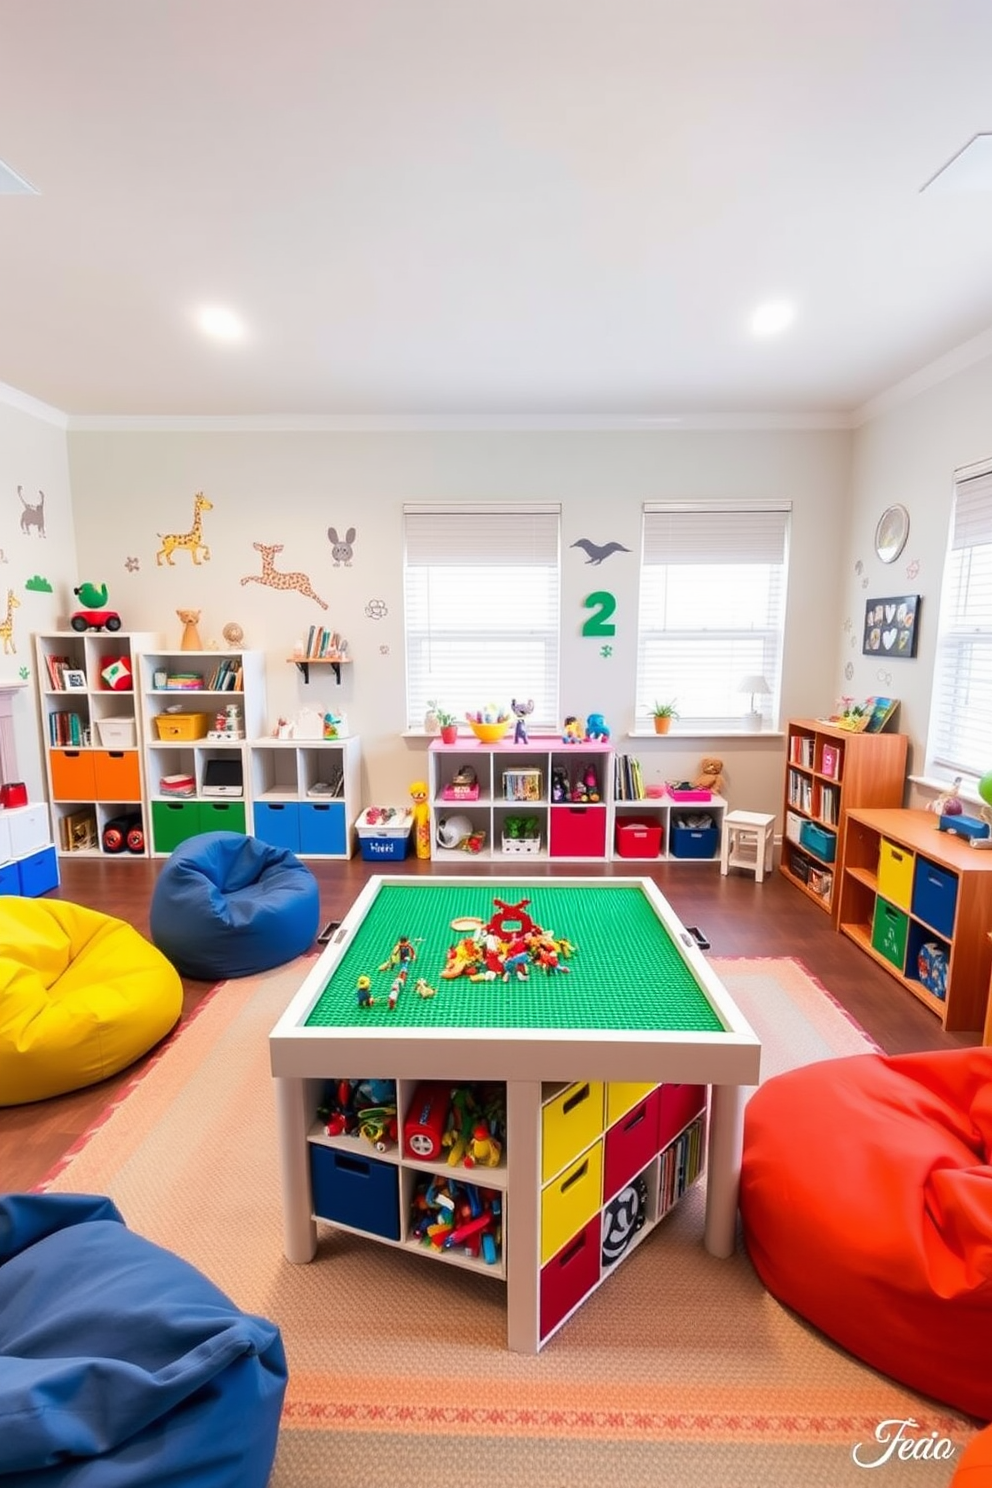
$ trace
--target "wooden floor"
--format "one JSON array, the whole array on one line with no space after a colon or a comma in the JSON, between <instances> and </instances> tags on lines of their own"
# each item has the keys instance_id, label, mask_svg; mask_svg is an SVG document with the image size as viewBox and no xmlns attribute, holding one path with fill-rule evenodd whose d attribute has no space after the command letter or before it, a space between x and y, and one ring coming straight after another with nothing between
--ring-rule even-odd
<instances>
[{"instance_id":1,"label":"wooden floor","mask_svg":"<svg viewBox=\"0 0 992 1488\"><path fill-rule=\"evenodd\" d=\"M759 886L751 875L735 871L723 878L714 864L660 864L649 873L684 924L701 927L710 941L712 957L797 957L888 1054L981 1044L981 1034L945 1034L936 1018L846 938L833 931L829 917L775 871ZM141 1061L122 1074L89 1089L47 1101L0 1110L0 1190L28 1190L40 1183L67 1149L95 1123L120 1088L141 1071ZM162 860L62 861L63 885L50 896L84 904L125 919L147 936L150 897ZM346 863L310 862L320 885L322 920L342 917L369 876L387 866L354 859ZM537 868L541 876L560 874L625 877L646 876L647 864L620 863ZM186 981L183 1017L187 1017L209 990L209 984ZM412 860L390 866L394 871L412 875L432 873L431 863ZM467 862L463 873L501 876L506 871L495 865Z\"/></svg>"}]
</instances>

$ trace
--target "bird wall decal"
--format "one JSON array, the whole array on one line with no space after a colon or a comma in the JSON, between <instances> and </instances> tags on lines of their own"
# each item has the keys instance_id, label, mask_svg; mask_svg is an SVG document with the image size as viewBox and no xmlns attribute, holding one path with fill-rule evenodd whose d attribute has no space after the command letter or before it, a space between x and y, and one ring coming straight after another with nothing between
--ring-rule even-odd
<instances>
[{"instance_id":1,"label":"bird wall decal","mask_svg":"<svg viewBox=\"0 0 992 1488\"><path fill-rule=\"evenodd\" d=\"M630 550L618 542L612 541L604 545L598 545L585 537L573 543L570 547L583 549L588 555L586 560L587 564L599 565L608 557L617 552L630 552Z\"/></svg>"}]
</instances>

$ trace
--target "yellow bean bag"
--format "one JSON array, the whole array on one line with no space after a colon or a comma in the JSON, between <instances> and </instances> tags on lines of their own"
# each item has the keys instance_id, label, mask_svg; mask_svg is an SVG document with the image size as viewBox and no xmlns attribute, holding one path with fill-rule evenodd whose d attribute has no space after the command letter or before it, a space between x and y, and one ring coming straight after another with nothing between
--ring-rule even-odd
<instances>
[{"instance_id":1,"label":"yellow bean bag","mask_svg":"<svg viewBox=\"0 0 992 1488\"><path fill-rule=\"evenodd\" d=\"M130 924L74 903L0 896L0 1107L48 1098L101 1081L130 1064L160 1040L178 1020L182 1004L182 980L167 959Z\"/></svg>"}]
</instances>

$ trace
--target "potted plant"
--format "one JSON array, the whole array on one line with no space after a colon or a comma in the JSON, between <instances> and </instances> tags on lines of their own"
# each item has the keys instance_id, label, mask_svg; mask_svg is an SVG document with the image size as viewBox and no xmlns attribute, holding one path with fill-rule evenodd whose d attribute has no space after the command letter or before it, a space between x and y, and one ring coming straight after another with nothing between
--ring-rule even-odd
<instances>
[{"instance_id":1,"label":"potted plant","mask_svg":"<svg viewBox=\"0 0 992 1488\"><path fill-rule=\"evenodd\" d=\"M654 721L655 731L659 734L668 733L673 719L678 719L679 715L676 706L675 700L663 704L656 701L651 711Z\"/></svg>"},{"instance_id":2,"label":"potted plant","mask_svg":"<svg viewBox=\"0 0 992 1488\"><path fill-rule=\"evenodd\" d=\"M437 705L433 705L439 726L442 741L446 744L455 744L458 736L458 724L455 716Z\"/></svg>"}]
</instances>

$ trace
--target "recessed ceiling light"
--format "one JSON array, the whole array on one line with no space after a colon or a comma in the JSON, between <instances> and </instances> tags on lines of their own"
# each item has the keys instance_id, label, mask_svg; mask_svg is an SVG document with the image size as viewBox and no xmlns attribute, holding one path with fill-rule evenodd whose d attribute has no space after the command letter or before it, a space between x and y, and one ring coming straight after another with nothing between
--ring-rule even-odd
<instances>
[{"instance_id":1,"label":"recessed ceiling light","mask_svg":"<svg viewBox=\"0 0 992 1488\"><path fill-rule=\"evenodd\" d=\"M40 194L37 189L3 162L0 160L0 194L8 195L23 194Z\"/></svg>"},{"instance_id":2,"label":"recessed ceiling light","mask_svg":"<svg viewBox=\"0 0 992 1488\"><path fill-rule=\"evenodd\" d=\"M958 153L921 187L921 191L931 190L942 191L992 191L992 134L982 133L974 136Z\"/></svg>"},{"instance_id":3,"label":"recessed ceiling light","mask_svg":"<svg viewBox=\"0 0 992 1488\"><path fill-rule=\"evenodd\" d=\"M766 337L780 333L790 325L795 317L795 306L786 301L774 301L762 304L753 313L750 324L751 334L760 337Z\"/></svg>"},{"instance_id":4,"label":"recessed ceiling light","mask_svg":"<svg viewBox=\"0 0 992 1488\"><path fill-rule=\"evenodd\" d=\"M197 314L197 323L203 333L215 339L227 341L236 341L244 339L246 333L244 322L232 311L223 307L203 307Z\"/></svg>"}]
</instances>

